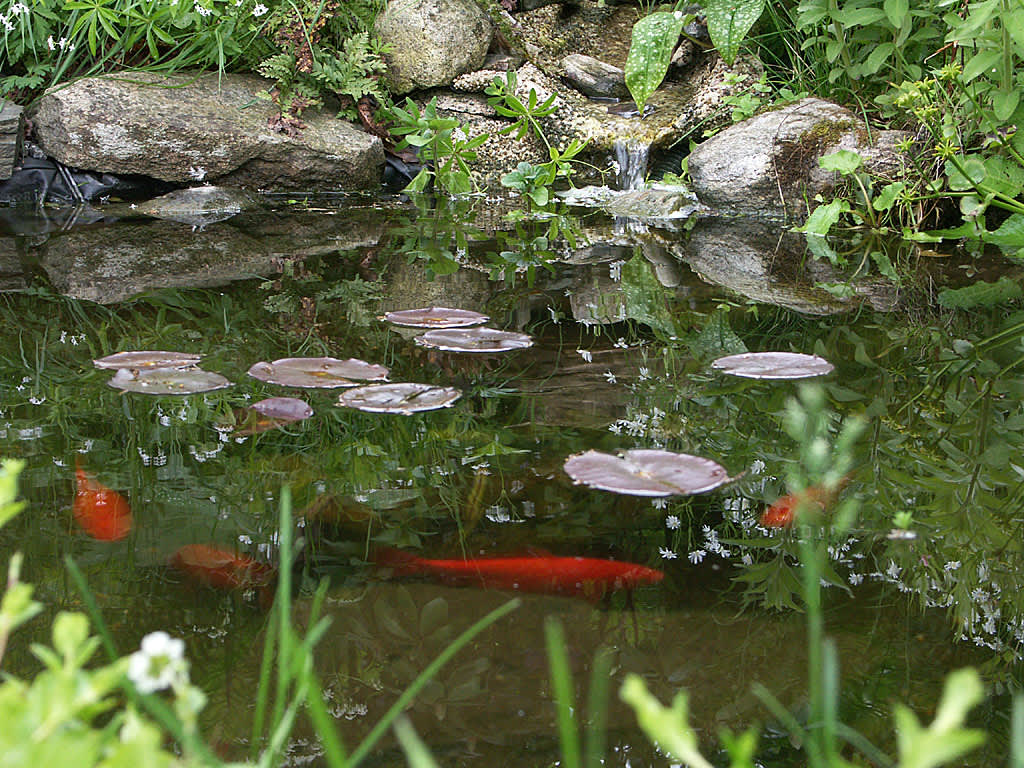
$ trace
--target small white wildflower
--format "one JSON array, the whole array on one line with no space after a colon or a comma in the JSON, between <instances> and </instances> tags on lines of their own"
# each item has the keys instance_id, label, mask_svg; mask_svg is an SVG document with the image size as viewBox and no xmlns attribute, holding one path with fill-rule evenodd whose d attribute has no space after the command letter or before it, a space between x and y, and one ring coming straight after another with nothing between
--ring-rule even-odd
<instances>
[{"instance_id":1,"label":"small white wildflower","mask_svg":"<svg viewBox=\"0 0 1024 768\"><path fill-rule=\"evenodd\" d=\"M849 576L849 581L851 585L856 586L862 583L864 576L858 573L853 573L851 572Z\"/></svg>"},{"instance_id":2,"label":"small white wildflower","mask_svg":"<svg viewBox=\"0 0 1024 768\"><path fill-rule=\"evenodd\" d=\"M28 398L30 403L34 405L39 405L46 401L46 396L32 396Z\"/></svg>"},{"instance_id":3,"label":"small white wildflower","mask_svg":"<svg viewBox=\"0 0 1024 768\"><path fill-rule=\"evenodd\" d=\"M614 373L610 371L606 371L603 375L609 384L617 384L617 378Z\"/></svg>"},{"instance_id":4,"label":"small white wildflower","mask_svg":"<svg viewBox=\"0 0 1024 768\"><path fill-rule=\"evenodd\" d=\"M582 358L585 362L590 363L592 362L592 353L588 350L580 349L575 350Z\"/></svg>"},{"instance_id":5,"label":"small white wildflower","mask_svg":"<svg viewBox=\"0 0 1024 768\"><path fill-rule=\"evenodd\" d=\"M165 631L155 631L142 638L140 650L131 655L127 675L141 693L149 693L186 683L188 679L188 664L184 657L184 640L170 637Z\"/></svg>"},{"instance_id":6,"label":"small white wildflower","mask_svg":"<svg viewBox=\"0 0 1024 768\"><path fill-rule=\"evenodd\" d=\"M690 552L687 558L694 564L699 564L704 559L706 555L706 551L702 549L698 549Z\"/></svg>"},{"instance_id":7,"label":"small white wildflower","mask_svg":"<svg viewBox=\"0 0 1024 768\"><path fill-rule=\"evenodd\" d=\"M681 521L679 517L675 515L670 515L666 517L665 523L666 527L672 530L680 529L681 525Z\"/></svg>"},{"instance_id":8,"label":"small white wildflower","mask_svg":"<svg viewBox=\"0 0 1024 768\"><path fill-rule=\"evenodd\" d=\"M198 2L194 2L194 10L202 16L205 17L211 15L211 10L203 6Z\"/></svg>"},{"instance_id":9,"label":"small white wildflower","mask_svg":"<svg viewBox=\"0 0 1024 768\"><path fill-rule=\"evenodd\" d=\"M886 570L886 574L892 579L898 579L901 573L901 569L894 561L890 560L889 566Z\"/></svg>"},{"instance_id":10,"label":"small white wildflower","mask_svg":"<svg viewBox=\"0 0 1024 768\"><path fill-rule=\"evenodd\" d=\"M677 559L677 553L670 549L663 547L659 548L659 552L662 558L667 559Z\"/></svg>"},{"instance_id":11,"label":"small white wildflower","mask_svg":"<svg viewBox=\"0 0 1024 768\"><path fill-rule=\"evenodd\" d=\"M665 509L668 505L668 497L653 497L651 500L652 506L656 509Z\"/></svg>"},{"instance_id":12,"label":"small white wildflower","mask_svg":"<svg viewBox=\"0 0 1024 768\"><path fill-rule=\"evenodd\" d=\"M200 166L189 166L188 173L190 177L197 181L201 181L205 179L206 175L206 171L204 167Z\"/></svg>"},{"instance_id":13,"label":"small white wildflower","mask_svg":"<svg viewBox=\"0 0 1024 768\"><path fill-rule=\"evenodd\" d=\"M10 11L13 15L17 16L23 13L27 13L29 10L28 6L20 2L16 2L10 6Z\"/></svg>"},{"instance_id":14,"label":"small white wildflower","mask_svg":"<svg viewBox=\"0 0 1024 768\"><path fill-rule=\"evenodd\" d=\"M947 572L953 571L958 569L962 566L960 561L950 561L944 564L944 570Z\"/></svg>"},{"instance_id":15,"label":"small white wildflower","mask_svg":"<svg viewBox=\"0 0 1024 768\"><path fill-rule=\"evenodd\" d=\"M629 348L629 344L625 338L620 337L613 345L618 348L627 349Z\"/></svg>"},{"instance_id":16,"label":"small white wildflower","mask_svg":"<svg viewBox=\"0 0 1024 768\"><path fill-rule=\"evenodd\" d=\"M621 434L622 430L622 426L618 421L608 426L609 431L616 435Z\"/></svg>"},{"instance_id":17,"label":"small white wildflower","mask_svg":"<svg viewBox=\"0 0 1024 768\"><path fill-rule=\"evenodd\" d=\"M56 49L56 44L52 35L47 38L47 44L48 48L52 51Z\"/></svg>"},{"instance_id":18,"label":"small white wildflower","mask_svg":"<svg viewBox=\"0 0 1024 768\"><path fill-rule=\"evenodd\" d=\"M555 309L555 308L549 305L548 310L552 320L555 324L559 324L560 318Z\"/></svg>"},{"instance_id":19,"label":"small white wildflower","mask_svg":"<svg viewBox=\"0 0 1024 768\"><path fill-rule=\"evenodd\" d=\"M0 15L0 23L5 27L8 32L14 31L15 28L13 24L10 20L8 16Z\"/></svg>"},{"instance_id":20,"label":"small white wildflower","mask_svg":"<svg viewBox=\"0 0 1024 768\"><path fill-rule=\"evenodd\" d=\"M609 266L609 273L612 280L617 282L621 280L621 269L625 262L621 260L613 261Z\"/></svg>"},{"instance_id":21,"label":"small white wildflower","mask_svg":"<svg viewBox=\"0 0 1024 768\"><path fill-rule=\"evenodd\" d=\"M753 564L753 558L749 553L745 553L741 558L742 564L746 566L749 566Z\"/></svg>"},{"instance_id":22,"label":"small white wildflower","mask_svg":"<svg viewBox=\"0 0 1024 768\"><path fill-rule=\"evenodd\" d=\"M644 381L651 378L649 369L641 366L638 370L639 378L640 381Z\"/></svg>"},{"instance_id":23,"label":"small white wildflower","mask_svg":"<svg viewBox=\"0 0 1024 768\"><path fill-rule=\"evenodd\" d=\"M751 463L750 469L750 473L754 475L758 475L763 473L766 468L766 464L762 460L758 459Z\"/></svg>"},{"instance_id":24,"label":"small white wildflower","mask_svg":"<svg viewBox=\"0 0 1024 768\"><path fill-rule=\"evenodd\" d=\"M265 5L261 3L257 3L252 10L252 15L255 17L259 17L265 14L269 9Z\"/></svg>"}]
</instances>

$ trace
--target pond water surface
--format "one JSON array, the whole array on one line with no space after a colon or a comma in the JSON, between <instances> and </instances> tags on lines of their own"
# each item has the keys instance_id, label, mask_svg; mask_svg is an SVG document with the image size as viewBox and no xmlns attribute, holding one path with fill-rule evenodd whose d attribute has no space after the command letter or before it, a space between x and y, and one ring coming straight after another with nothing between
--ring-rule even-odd
<instances>
[{"instance_id":1,"label":"pond water surface","mask_svg":"<svg viewBox=\"0 0 1024 768\"><path fill-rule=\"evenodd\" d=\"M948 289L1015 272L1011 262L968 254L945 256L896 243L849 244L845 269L815 258L803 238L764 222L705 221L684 232L580 211L508 220L496 200L476 199L440 208L400 201L269 201L265 209L202 225L97 212L6 213L0 240L0 455L27 459L20 486L29 506L0 533L0 552L24 551L29 579L50 611L83 607L62 560L71 554L84 572L123 653L156 628L185 639L194 679L209 695L205 731L226 756L246 754L267 611L259 588L217 589L170 565L176 552L193 543L220 548L276 566L281 488L291 488L296 520L296 622L302 623L317 581L327 578L330 628L318 647L318 672L345 744L356 744L422 669L459 633L518 592L400 575L376 562L382 550L445 558L580 556L642 564L665 573L661 582L601 595L519 593L523 605L464 648L421 693L409 714L442 765L554 765L560 755L543 628L547 616L562 620L582 719L590 668L600 648L612 651L613 694L627 671L639 673L664 702L686 687L694 723L713 753L718 729L762 724L762 764L788 766L807 762L751 690L759 682L798 714L806 702L806 654L795 531L761 526L762 510L786 492L784 479L799 451L781 425L795 382L731 379L711 371L710 361L735 352L778 350L819 354L837 367L818 381L836 418L863 417L867 425L844 496L861 502L852 530L832 542L825 578L826 628L841 652L843 720L892 752L892 703L905 701L930 720L946 672L970 664L983 670L993 695L974 719L995 737L976 764L1002 763L1006 714L1024 639L1021 569L1024 314L1013 303L953 312ZM356 358L390 367L390 379L457 387L462 395L450 408L409 415L363 413L336 405L340 389L289 389L247 376L251 364L295 356ZM612 452L658 447L712 458L739 479L707 494L651 500L574 486L561 467L568 456L590 449ZM234 386L206 394L158 397L116 391L91 361L120 350L192 351ZM498 355L462 354L422 348L410 330L379 321L382 312L434 304L487 313L491 326L531 334L535 346ZM76 465L128 499L132 528L122 541L97 541L72 516ZM606 765L668 765L613 695ZM238 434L238 408L274 395L302 398L314 416L258 434ZM31 675L30 641L47 640L47 622L37 619L14 639L4 669ZM288 748L291 765L316 763L319 747L302 725ZM387 740L366 764L404 765L398 745Z\"/></svg>"}]
</instances>

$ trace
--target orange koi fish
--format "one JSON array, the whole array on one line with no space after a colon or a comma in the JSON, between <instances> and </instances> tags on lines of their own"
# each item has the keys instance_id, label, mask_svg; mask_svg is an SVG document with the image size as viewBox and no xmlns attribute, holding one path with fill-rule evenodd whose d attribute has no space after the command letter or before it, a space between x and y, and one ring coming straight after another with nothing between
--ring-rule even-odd
<instances>
[{"instance_id":1,"label":"orange koi fish","mask_svg":"<svg viewBox=\"0 0 1024 768\"><path fill-rule=\"evenodd\" d=\"M204 584L224 590L245 589L251 587L267 587L273 579L276 570L270 566L243 555L201 544L189 544L180 548L170 559L171 566Z\"/></svg>"},{"instance_id":2,"label":"orange koi fish","mask_svg":"<svg viewBox=\"0 0 1024 768\"><path fill-rule=\"evenodd\" d=\"M766 508L760 517L760 524L765 527L774 528L788 527L792 525L797 508L803 504L810 510L816 513L821 513L835 502L839 493L849 482L850 476L846 475L833 487L815 486L807 488L800 492L785 495Z\"/></svg>"},{"instance_id":3,"label":"orange koi fish","mask_svg":"<svg viewBox=\"0 0 1024 768\"><path fill-rule=\"evenodd\" d=\"M80 457L76 457L76 491L72 507L73 515L80 527L93 538L102 541L117 541L126 537L132 526L132 513L128 502L122 495L98 482L83 469Z\"/></svg>"},{"instance_id":4,"label":"orange koi fish","mask_svg":"<svg viewBox=\"0 0 1024 768\"><path fill-rule=\"evenodd\" d=\"M613 590L632 589L641 585L658 583L665 577L663 572L633 563L592 558L558 556L542 554L513 557L485 557L473 559L424 559L396 549L382 549L376 553L376 564L390 568L397 575L429 575L451 585L479 585L485 588L518 590L539 593L559 594L592 598Z\"/></svg>"}]
</instances>

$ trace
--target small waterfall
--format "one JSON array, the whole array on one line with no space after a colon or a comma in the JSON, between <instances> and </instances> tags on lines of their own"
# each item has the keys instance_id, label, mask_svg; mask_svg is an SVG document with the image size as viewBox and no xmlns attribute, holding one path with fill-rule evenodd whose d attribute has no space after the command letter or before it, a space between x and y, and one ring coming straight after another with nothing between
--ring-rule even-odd
<instances>
[{"instance_id":1,"label":"small waterfall","mask_svg":"<svg viewBox=\"0 0 1024 768\"><path fill-rule=\"evenodd\" d=\"M626 139L617 139L614 144L615 159L618 165L616 176L616 185L619 190L631 190L641 188L645 179L650 145L636 138L628 138Z\"/></svg>"}]
</instances>

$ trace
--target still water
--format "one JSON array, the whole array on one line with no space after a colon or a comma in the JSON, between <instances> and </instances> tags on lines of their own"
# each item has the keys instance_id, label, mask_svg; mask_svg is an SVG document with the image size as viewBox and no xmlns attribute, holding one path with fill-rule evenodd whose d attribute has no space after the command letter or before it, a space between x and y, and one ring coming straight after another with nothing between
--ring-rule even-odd
<instances>
[{"instance_id":1,"label":"still water","mask_svg":"<svg viewBox=\"0 0 1024 768\"><path fill-rule=\"evenodd\" d=\"M979 766L1004 754L1005 719L1024 638L1021 567L1024 314L1012 304L965 309L964 287L1015 273L1011 262L978 254L944 254L869 240L809 249L802 237L765 222L702 221L689 228L577 210L540 218L509 215L496 200L476 199L439 207L394 200L275 200L220 222L139 218L124 209L5 214L6 234L0 234L0 455L27 459L21 485L29 507L0 533L0 552L24 551L28 579L50 611L83 607L62 564L68 554L81 566L123 653L158 628L185 639L194 679L208 694L205 733L226 756L246 753L267 611L260 588L211 588L171 564L180 548L201 543L276 566L280 491L291 488L296 525L296 622L302 626L316 583L327 578L330 628L318 647L318 674L345 744L356 744L424 667L462 631L518 593L400 575L377 564L378 552L398 549L425 558L580 556L637 563L664 572L661 582L601 595L521 593L522 606L474 640L426 687L409 712L415 727L444 766L553 765L560 757L543 627L552 615L564 624L581 720L593 658L603 648L612 653L607 765L667 765L614 694L626 672L639 673L663 702L684 687L707 753L715 753L718 730L761 723L763 765L802 765L805 760L751 690L762 684L799 717L806 700L806 657L796 533L760 525L761 512L781 495L799 449L781 424L794 382L729 379L710 370L712 359L737 352L778 350L819 354L837 367L819 382L836 420L862 417L866 423L844 497L860 502L854 525L832 542L823 578L827 628L841 655L843 720L892 752L891 705L905 701L929 721L946 672L969 664L983 670L991 695L974 719L995 735ZM462 395L450 408L408 415L364 413L337 405L340 389L294 389L248 377L253 363L297 356L355 358L390 367L390 379L456 387ZM709 457L738 479L707 494L651 500L575 486L561 468L568 456L590 449L611 452L656 447ZM203 369L224 375L234 386L205 394L155 397L114 390L92 360L124 349L200 353ZM530 334L532 348L484 355L425 349L412 340L420 331L383 323L382 312L435 305L487 313L490 326ZM76 463L131 504L131 531L122 541L96 540L72 515ZM282 395L302 398L314 416L254 435L237 428L247 403ZM29 641L46 640L48 622L38 619L16 637L4 669L30 675ZM316 764L319 746L302 725L287 749L291 765ZM387 740L367 764L404 765L397 745Z\"/></svg>"}]
</instances>

